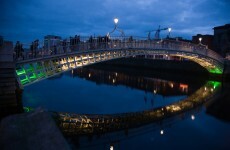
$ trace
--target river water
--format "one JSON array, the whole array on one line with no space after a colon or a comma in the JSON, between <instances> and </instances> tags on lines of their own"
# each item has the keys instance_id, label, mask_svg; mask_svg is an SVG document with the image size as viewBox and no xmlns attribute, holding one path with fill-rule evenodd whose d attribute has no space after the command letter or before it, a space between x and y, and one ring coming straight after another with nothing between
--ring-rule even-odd
<instances>
[{"instance_id":1,"label":"river water","mask_svg":"<svg viewBox=\"0 0 230 150\"><path fill-rule=\"evenodd\" d=\"M126 68L107 68L95 66L88 66L90 67L81 68L64 73L28 86L24 88L23 97L23 106L32 108L41 107L49 111L74 113L79 114L111 114L137 112L153 109L169 105L180 101L187 98L204 85L207 81L196 77L192 79L188 79L182 76L167 74L162 75L153 71L149 72ZM132 129L99 135L66 137L72 149L162 149L230 149L230 122L226 120L217 117L211 113L207 113L207 108L213 103L209 102L194 109L164 120Z\"/></svg>"}]
</instances>

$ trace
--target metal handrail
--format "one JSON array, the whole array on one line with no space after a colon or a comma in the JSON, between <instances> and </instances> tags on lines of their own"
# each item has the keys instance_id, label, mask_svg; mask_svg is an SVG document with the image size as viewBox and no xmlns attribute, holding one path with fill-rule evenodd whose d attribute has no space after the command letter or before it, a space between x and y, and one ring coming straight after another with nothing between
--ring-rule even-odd
<instances>
[{"instance_id":1,"label":"metal handrail","mask_svg":"<svg viewBox=\"0 0 230 150\"><path fill-rule=\"evenodd\" d=\"M213 51L209 49L204 45L198 44L193 44L193 43L167 39L161 40L147 40L146 38L138 37L100 37L96 38L88 37L81 37L77 43L70 43L70 39L66 40L68 42L64 43L60 41L53 46L45 44L45 42L40 42L32 49L27 48L34 46L30 44L23 44L24 50L19 57L15 58L16 62L23 60L28 60L36 58L41 58L47 56L54 56L60 54L67 54L75 52L84 52L92 50L100 50L123 49L136 49L159 50L166 50L170 51L172 50L176 51L187 52L201 55L205 57L209 57L221 63L224 63L224 59L220 55Z\"/></svg>"}]
</instances>

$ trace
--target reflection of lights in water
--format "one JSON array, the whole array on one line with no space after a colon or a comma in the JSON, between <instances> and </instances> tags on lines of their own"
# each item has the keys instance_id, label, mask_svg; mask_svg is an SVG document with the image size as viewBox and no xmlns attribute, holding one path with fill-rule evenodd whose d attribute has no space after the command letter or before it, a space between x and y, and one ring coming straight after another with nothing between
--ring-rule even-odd
<instances>
[{"instance_id":1,"label":"reflection of lights in water","mask_svg":"<svg viewBox=\"0 0 230 150\"><path fill-rule=\"evenodd\" d=\"M72 69L72 73L73 75L73 71Z\"/></svg>"},{"instance_id":2,"label":"reflection of lights in water","mask_svg":"<svg viewBox=\"0 0 230 150\"><path fill-rule=\"evenodd\" d=\"M170 86L172 89L174 87L173 83L171 83Z\"/></svg>"},{"instance_id":3,"label":"reflection of lights in water","mask_svg":"<svg viewBox=\"0 0 230 150\"><path fill-rule=\"evenodd\" d=\"M115 79L113 79L113 83L115 83Z\"/></svg>"},{"instance_id":4,"label":"reflection of lights in water","mask_svg":"<svg viewBox=\"0 0 230 150\"><path fill-rule=\"evenodd\" d=\"M111 145L110 148L110 150L113 150L113 145Z\"/></svg>"},{"instance_id":5,"label":"reflection of lights in water","mask_svg":"<svg viewBox=\"0 0 230 150\"><path fill-rule=\"evenodd\" d=\"M162 136L164 134L164 130L161 130L160 133Z\"/></svg>"},{"instance_id":6,"label":"reflection of lights in water","mask_svg":"<svg viewBox=\"0 0 230 150\"><path fill-rule=\"evenodd\" d=\"M180 82L180 90L181 88L183 93L184 92L186 91L186 93L188 89L188 85L184 84L181 84Z\"/></svg>"},{"instance_id":7,"label":"reflection of lights in water","mask_svg":"<svg viewBox=\"0 0 230 150\"><path fill-rule=\"evenodd\" d=\"M193 115L191 115L191 119L194 120L195 120L195 116Z\"/></svg>"},{"instance_id":8,"label":"reflection of lights in water","mask_svg":"<svg viewBox=\"0 0 230 150\"><path fill-rule=\"evenodd\" d=\"M158 93L157 92L157 90L154 90L154 94Z\"/></svg>"},{"instance_id":9,"label":"reflection of lights in water","mask_svg":"<svg viewBox=\"0 0 230 150\"><path fill-rule=\"evenodd\" d=\"M109 74L109 78L110 80L110 76Z\"/></svg>"},{"instance_id":10,"label":"reflection of lights in water","mask_svg":"<svg viewBox=\"0 0 230 150\"><path fill-rule=\"evenodd\" d=\"M88 77L89 75L89 79L91 77L91 73L89 73Z\"/></svg>"},{"instance_id":11,"label":"reflection of lights in water","mask_svg":"<svg viewBox=\"0 0 230 150\"><path fill-rule=\"evenodd\" d=\"M115 73L115 74L117 78L117 73Z\"/></svg>"}]
</instances>

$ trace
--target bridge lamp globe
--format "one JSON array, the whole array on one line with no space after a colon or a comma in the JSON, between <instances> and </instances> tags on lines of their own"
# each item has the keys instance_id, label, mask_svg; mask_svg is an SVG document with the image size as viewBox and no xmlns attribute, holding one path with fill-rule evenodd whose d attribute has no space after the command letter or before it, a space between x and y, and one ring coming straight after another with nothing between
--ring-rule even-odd
<instances>
[{"instance_id":1,"label":"bridge lamp globe","mask_svg":"<svg viewBox=\"0 0 230 150\"><path fill-rule=\"evenodd\" d=\"M116 26L119 20L118 19L118 18L116 18L115 17L114 22Z\"/></svg>"},{"instance_id":2,"label":"bridge lamp globe","mask_svg":"<svg viewBox=\"0 0 230 150\"><path fill-rule=\"evenodd\" d=\"M169 35L167 36L170 37L170 33L172 29L173 28L168 28Z\"/></svg>"},{"instance_id":3,"label":"bridge lamp globe","mask_svg":"<svg viewBox=\"0 0 230 150\"><path fill-rule=\"evenodd\" d=\"M168 28L169 34L171 32L172 28Z\"/></svg>"},{"instance_id":4,"label":"bridge lamp globe","mask_svg":"<svg viewBox=\"0 0 230 150\"><path fill-rule=\"evenodd\" d=\"M200 36L199 41L201 45L202 38Z\"/></svg>"}]
</instances>

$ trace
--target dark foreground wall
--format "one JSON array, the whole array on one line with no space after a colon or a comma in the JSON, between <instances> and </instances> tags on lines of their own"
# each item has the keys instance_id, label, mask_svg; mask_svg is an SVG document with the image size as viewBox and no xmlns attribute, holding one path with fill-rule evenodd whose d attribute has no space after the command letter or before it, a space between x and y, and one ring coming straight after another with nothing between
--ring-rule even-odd
<instances>
[{"instance_id":1,"label":"dark foreground wall","mask_svg":"<svg viewBox=\"0 0 230 150\"><path fill-rule=\"evenodd\" d=\"M17 82L15 74L15 64L13 58L13 44L14 43L5 41L0 46L0 119L5 116L12 114L17 113L20 111L20 106L19 108L20 103L18 102L20 94L16 94L21 92L20 91L17 87Z\"/></svg>"}]
</instances>

